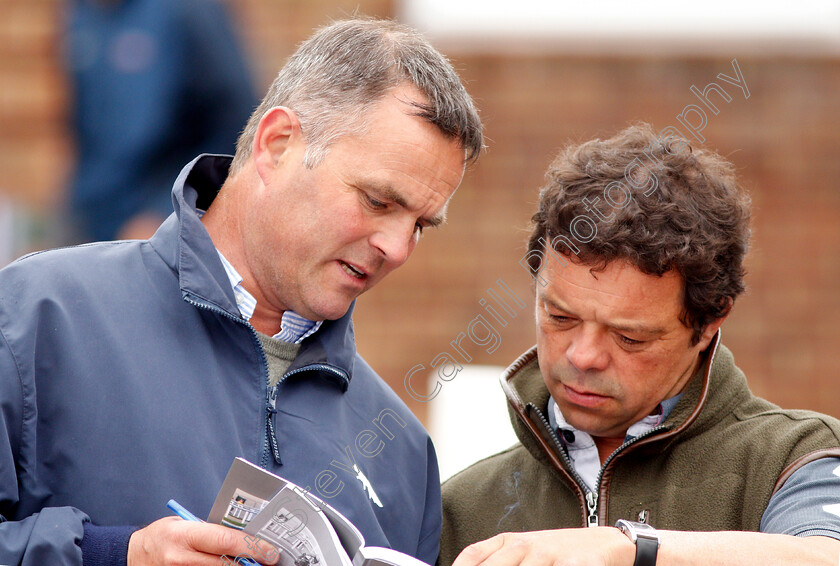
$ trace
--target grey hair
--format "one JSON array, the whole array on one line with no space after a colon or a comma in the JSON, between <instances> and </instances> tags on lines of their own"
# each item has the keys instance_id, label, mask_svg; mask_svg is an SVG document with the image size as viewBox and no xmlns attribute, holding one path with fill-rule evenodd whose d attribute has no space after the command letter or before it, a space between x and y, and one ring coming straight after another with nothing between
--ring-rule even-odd
<instances>
[{"instance_id":1,"label":"grey hair","mask_svg":"<svg viewBox=\"0 0 840 566\"><path fill-rule=\"evenodd\" d=\"M425 95L424 103L409 102L414 108L414 114L430 122L449 138L457 139L465 153L465 161L475 161L483 148L482 126L475 106L449 61L435 49L414 29L390 20L368 19L353 19L336 22L318 29L313 36L302 43L280 71L260 104L253 113L239 138L231 171L237 172L250 156L258 124L267 111L276 106L287 106L297 115L307 147L304 157L305 167L314 168L325 156L331 143L344 135L364 133L366 126L364 118L367 109L382 98L388 90L405 83L413 84Z\"/></svg>"}]
</instances>

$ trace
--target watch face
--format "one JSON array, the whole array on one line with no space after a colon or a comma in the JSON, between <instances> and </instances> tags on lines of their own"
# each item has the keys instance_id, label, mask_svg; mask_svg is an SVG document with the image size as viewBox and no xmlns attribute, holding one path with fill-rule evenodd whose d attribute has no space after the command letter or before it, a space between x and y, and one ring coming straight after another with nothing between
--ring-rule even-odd
<instances>
[{"instance_id":1,"label":"watch face","mask_svg":"<svg viewBox=\"0 0 840 566\"><path fill-rule=\"evenodd\" d=\"M623 520L618 520L616 525L625 535L629 537L632 542L635 542L636 538L636 533L629 521Z\"/></svg>"},{"instance_id":2,"label":"watch face","mask_svg":"<svg viewBox=\"0 0 840 566\"><path fill-rule=\"evenodd\" d=\"M658 538L656 531L653 527L648 524L623 520L618 520L616 526L635 543L638 536L643 536L647 538Z\"/></svg>"},{"instance_id":3,"label":"watch face","mask_svg":"<svg viewBox=\"0 0 840 566\"><path fill-rule=\"evenodd\" d=\"M655 529L647 524L622 520L618 520L616 526L636 545L636 554L634 566L655 566L658 550L660 543L658 535Z\"/></svg>"}]
</instances>

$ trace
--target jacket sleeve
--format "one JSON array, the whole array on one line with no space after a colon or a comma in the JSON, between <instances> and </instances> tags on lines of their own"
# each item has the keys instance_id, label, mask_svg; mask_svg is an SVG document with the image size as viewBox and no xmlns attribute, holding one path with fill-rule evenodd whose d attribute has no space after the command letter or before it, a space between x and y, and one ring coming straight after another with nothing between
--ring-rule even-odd
<instances>
[{"instance_id":1,"label":"jacket sleeve","mask_svg":"<svg viewBox=\"0 0 840 566\"><path fill-rule=\"evenodd\" d=\"M27 516L22 516L29 505L26 484L32 480L35 453L34 440L37 415L34 400L34 384L26 384L19 365L0 327L0 564L12 566L82 566L82 554L79 542L83 536L86 515L77 509L66 507L41 509Z\"/></svg>"},{"instance_id":2,"label":"jacket sleeve","mask_svg":"<svg viewBox=\"0 0 840 566\"><path fill-rule=\"evenodd\" d=\"M434 447L432 441L427 439L427 476L426 505L424 513L421 536L418 544L417 557L428 564L435 564L440 548L442 517L440 481L438 464Z\"/></svg>"},{"instance_id":3,"label":"jacket sleeve","mask_svg":"<svg viewBox=\"0 0 840 566\"><path fill-rule=\"evenodd\" d=\"M46 508L37 513L19 521L5 521L0 524L0 560L4 565L31 566L82 566L81 548L77 544L83 536L83 522L86 518L81 511L68 507Z\"/></svg>"}]
</instances>

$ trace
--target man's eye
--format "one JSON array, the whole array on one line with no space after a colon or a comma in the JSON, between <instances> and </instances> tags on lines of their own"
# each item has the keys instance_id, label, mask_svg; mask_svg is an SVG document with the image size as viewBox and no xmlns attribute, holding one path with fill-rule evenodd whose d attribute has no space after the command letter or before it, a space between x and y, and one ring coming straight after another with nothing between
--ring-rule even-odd
<instances>
[{"instance_id":1,"label":"man's eye","mask_svg":"<svg viewBox=\"0 0 840 566\"><path fill-rule=\"evenodd\" d=\"M379 210L386 208L387 204L381 201L377 200L366 194L365 198L370 207L374 209Z\"/></svg>"},{"instance_id":2,"label":"man's eye","mask_svg":"<svg viewBox=\"0 0 840 566\"><path fill-rule=\"evenodd\" d=\"M570 317L562 315L550 315L551 319L556 322L561 323L565 323L571 321Z\"/></svg>"},{"instance_id":3,"label":"man's eye","mask_svg":"<svg viewBox=\"0 0 840 566\"><path fill-rule=\"evenodd\" d=\"M423 231L423 227L419 222L415 224L415 233L419 235L422 235Z\"/></svg>"},{"instance_id":4,"label":"man's eye","mask_svg":"<svg viewBox=\"0 0 840 566\"><path fill-rule=\"evenodd\" d=\"M638 345L644 343L644 341L639 340L635 340L619 334L619 340L626 345L631 346Z\"/></svg>"}]
</instances>

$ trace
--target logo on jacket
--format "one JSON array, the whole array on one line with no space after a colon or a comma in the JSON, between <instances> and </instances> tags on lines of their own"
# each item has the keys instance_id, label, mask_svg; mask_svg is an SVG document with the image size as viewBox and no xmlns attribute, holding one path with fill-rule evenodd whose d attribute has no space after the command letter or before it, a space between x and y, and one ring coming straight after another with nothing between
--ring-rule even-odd
<instances>
[{"instance_id":1,"label":"logo on jacket","mask_svg":"<svg viewBox=\"0 0 840 566\"><path fill-rule=\"evenodd\" d=\"M364 491L366 491L371 501L382 509L383 505L374 490L372 485L368 479L354 462L353 470L356 474L356 479L360 481L362 485Z\"/></svg>"}]
</instances>

